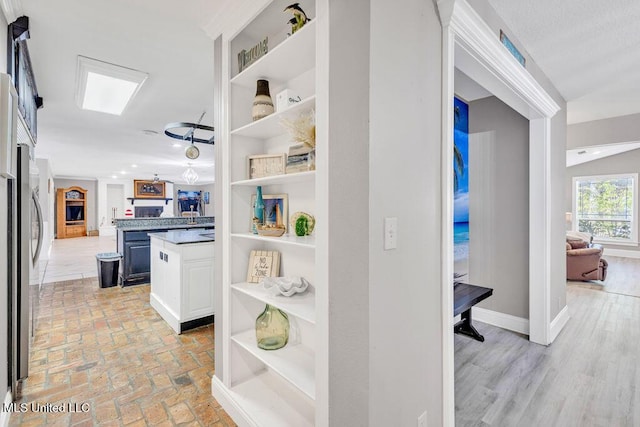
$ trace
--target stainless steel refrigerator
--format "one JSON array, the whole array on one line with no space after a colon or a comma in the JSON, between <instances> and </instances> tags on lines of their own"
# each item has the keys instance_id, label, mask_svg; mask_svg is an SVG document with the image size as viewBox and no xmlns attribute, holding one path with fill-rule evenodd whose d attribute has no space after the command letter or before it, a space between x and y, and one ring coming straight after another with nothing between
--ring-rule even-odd
<instances>
[{"instance_id":1,"label":"stainless steel refrigerator","mask_svg":"<svg viewBox=\"0 0 640 427\"><path fill-rule=\"evenodd\" d=\"M24 140L25 125L17 115L17 99L9 78L5 75L0 76L0 137L5 158L12 157L11 162L7 161L3 169L0 196L6 207L6 220L0 221L0 236L4 230L7 236L6 251L6 264L8 288L7 315L8 325L7 356L8 380L11 393L14 400L20 397L20 384L28 375L29 348L31 339L35 330L34 326L32 305L38 295L30 299L30 288L39 289L31 286L33 282L33 272L37 267L42 235L40 207L32 187L33 179L30 168L34 160L32 143Z\"/></svg>"}]
</instances>

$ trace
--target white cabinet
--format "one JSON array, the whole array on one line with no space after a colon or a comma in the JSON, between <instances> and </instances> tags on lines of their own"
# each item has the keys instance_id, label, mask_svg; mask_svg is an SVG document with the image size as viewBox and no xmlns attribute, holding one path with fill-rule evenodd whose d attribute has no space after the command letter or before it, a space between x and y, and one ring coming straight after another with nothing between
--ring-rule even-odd
<instances>
[{"instance_id":1,"label":"white cabinet","mask_svg":"<svg viewBox=\"0 0 640 427\"><path fill-rule=\"evenodd\" d=\"M217 142L221 144L220 161L225 169L222 175L223 211L221 216L222 290L221 348L223 367L212 379L212 392L238 425L270 426L316 426L316 397L318 388L316 343L322 345L316 322L316 236L297 237L293 229L281 237L263 237L250 232L252 196L260 184L264 195L286 194L288 198L288 215L301 211L314 215L316 209L316 170L253 179L248 179L247 156L255 155L288 153L289 147L295 144L281 123L282 119L294 120L303 115L311 114L316 107L316 19L312 20L291 36L286 37L288 16L281 12L289 3L276 0L263 3L267 6L255 16L239 31L230 31L231 39L224 38L222 82L228 96L222 96L223 122L228 123ZM280 276L302 276L312 284L306 293L290 297L274 296L262 289L260 285L245 282L251 250L270 250L280 252ZM290 323L290 340L283 349L267 351L257 347L255 335L255 321L266 305L270 304L287 313ZM257 121L251 121L251 108L258 78L268 80L274 104L278 92L288 89L300 96L301 101ZM239 73L236 58L242 49L249 49L266 36L269 41L269 52ZM310 18L315 18L315 0L299 2ZM317 170L324 170L325 164L316 164Z\"/></svg>"},{"instance_id":2,"label":"white cabinet","mask_svg":"<svg viewBox=\"0 0 640 427\"><path fill-rule=\"evenodd\" d=\"M202 325L212 323L214 311L213 279L214 273L213 242L198 243L174 244L151 235L151 282L150 303L169 325L178 333Z\"/></svg>"}]
</instances>

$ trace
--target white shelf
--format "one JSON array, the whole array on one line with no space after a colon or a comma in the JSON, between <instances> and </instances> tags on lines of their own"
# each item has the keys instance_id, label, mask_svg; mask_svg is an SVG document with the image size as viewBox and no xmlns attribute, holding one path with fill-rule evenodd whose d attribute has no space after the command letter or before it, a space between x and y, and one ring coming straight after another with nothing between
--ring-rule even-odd
<instances>
[{"instance_id":1,"label":"white shelf","mask_svg":"<svg viewBox=\"0 0 640 427\"><path fill-rule=\"evenodd\" d=\"M257 358L273 371L278 374L305 394L310 399L315 400L315 389L314 358L312 350L300 344L296 345L292 345L288 344L281 349L268 351L258 348L256 341L255 330L250 330L232 336L230 339Z\"/></svg>"},{"instance_id":2,"label":"white shelf","mask_svg":"<svg viewBox=\"0 0 640 427\"><path fill-rule=\"evenodd\" d=\"M259 284L243 282L230 285L234 291L242 293L260 301L274 306L289 314L315 325L316 318L315 313L315 294L308 291L307 292L289 297L279 295L275 296L265 289Z\"/></svg>"},{"instance_id":3,"label":"white shelf","mask_svg":"<svg viewBox=\"0 0 640 427\"><path fill-rule=\"evenodd\" d=\"M228 389L221 388L222 395L219 399L231 398L233 407L238 409L246 421L256 423L246 425L256 425L286 427L313 427L315 423L315 415L307 402L303 401L303 396L297 397L286 388L287 384L275 375L267 371L254 376L247 380L237 384ZM214 390L220 387L214 377Z\"/></svg>"},{"instance_id":4,"label":"white shelf","mask_svg":"<svg viewBox=\"0 0 640 427\"><path fill-rule=\"evenodd\" d=\"M241 127L231 131L231 135L236 135L262 139L266 139L286 133L287 131L280 123L280 119L294 120L300 116L300 114L308 112L315 108L315 102L316 98L315 95L307 98L280 111L277 111L259 120L247 124Z\"/></svg>"},{"instance_id":5,"label":"white shelf","mask_svg":"<svg viewBox=\"0 0 640 427\"><path fill-rule=\"evenodd\" d=\"M257 240L272 243L276 243L301 247L315 249L315 236L308 236L300 237L290 234L286 234L279 237L274 237L262 236L248 232L246 233L232 233L230 237L235 238Z\"/></svg>"},{"instance_id":6,"label":"white shelf","mask_svg":"<svg viewBox=\"0 0 640 427\"><path fill-rule=\"evenodd\" d=\"M246 186L269 185L293 183L304 182L312 182L315 178L315 171L309 171L307 172L302 172L278 175L267 177L252 179L237 181L231 183L232 186Z\"/></svg>"},{"instance_id":7,"label":"white shelf","mask_svg":"<svg viewBox=\"0 0 640 427\"><path fill-rule=\"evenodd\" d=\"M253 64L230 80L231 84L255 89L257 79L266 79L274 83L283 83L315 67L315 19L267 53Z\"/></svg>"}]
</instances>

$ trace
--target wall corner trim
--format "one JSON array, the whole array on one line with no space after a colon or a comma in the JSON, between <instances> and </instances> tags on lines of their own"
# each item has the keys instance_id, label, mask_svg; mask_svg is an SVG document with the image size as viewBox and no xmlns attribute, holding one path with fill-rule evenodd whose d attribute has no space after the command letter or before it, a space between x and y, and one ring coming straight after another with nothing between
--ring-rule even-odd
<instances>
[{"instance_id":1,"label":"wall corner trim","mask_svg":"<svg viewBox=\"0 0 640 427\"><path fill-rule=\"evenodd\" d=\"M569 321L570 317L567 304L564 307L551 323L550 328L550 343L553 343L557 337L564 328Z\"/></svg>"},{"instance_id":2,"label":"wall corner trim","mask_svg":"<svg viewBox=\"0 0 640 427\"><path fill-rule=\"evenodd\" d=\"M240 425L249 426L257 426L251 418L241 407L236 404L236 400L230 395L228 389L216 375L213 374L211 384L212 394L234 421Z\"/></svg>"},{"instance_id":3,"label":"wall corner trim","mask_svg":"<svg viewBox=\"0 0 640 427\"><path fill-rule=\"evenodd\" d=\"M10 390L8 390L5 396L4 403L4 408L2 408L2 409L0 413L0 427L8 427L11 415L11 412L5 411L4 410L5 407L6 408L11 404L13 400L12 397Z\"/></svg>"}]
</instances>

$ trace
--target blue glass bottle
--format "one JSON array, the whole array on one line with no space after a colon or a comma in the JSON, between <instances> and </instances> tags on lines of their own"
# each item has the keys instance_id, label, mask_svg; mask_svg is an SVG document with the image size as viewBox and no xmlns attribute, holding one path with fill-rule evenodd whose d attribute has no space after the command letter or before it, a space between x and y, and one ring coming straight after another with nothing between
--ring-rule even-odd
<instances>
[{"instance_id":1,"label":"blue glass bottle","mask_svg":"<svg viewBox=\"0 0 640 427\"><path fill-rule=\"evenodd\" d=\"M257 235L257 230L256 225L263 225L265 221L264 214L265 216L265 206L262 194L262 187L257 185L256 194L256 199L254 211L253 227L252 232Z\"/></svg>"}]
</instances>

